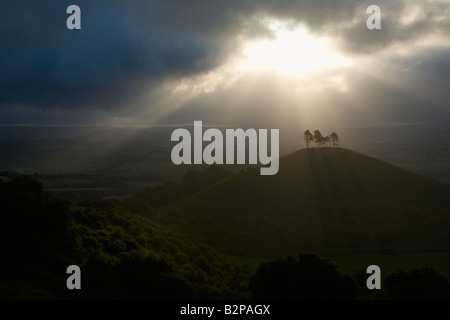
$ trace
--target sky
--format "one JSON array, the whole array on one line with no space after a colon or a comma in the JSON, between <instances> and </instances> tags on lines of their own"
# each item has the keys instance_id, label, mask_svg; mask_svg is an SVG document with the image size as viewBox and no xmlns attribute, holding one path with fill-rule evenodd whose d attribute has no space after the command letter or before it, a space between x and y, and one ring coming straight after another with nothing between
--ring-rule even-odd
<instances>
[{"instance_id":1,"label":"sky","mask_svg":"<svg viewBox=\"0 0 450 320\"><path fill-rule=\"evenodd\" d=\"M0 14L0 124L153 126L158 125L183 125L198 120L212 126L283 128L333 128L343 126L447 123L450 118L450 2L439 0L393 0L389 1L327 0L188 0L95 0L14 1L2 0ZM378 5L381 9L381 30L369 30L366 25L368 5ZM67 30L67 7L74 4L81 8L81 30Z\"/></svg>"}]
</instances>

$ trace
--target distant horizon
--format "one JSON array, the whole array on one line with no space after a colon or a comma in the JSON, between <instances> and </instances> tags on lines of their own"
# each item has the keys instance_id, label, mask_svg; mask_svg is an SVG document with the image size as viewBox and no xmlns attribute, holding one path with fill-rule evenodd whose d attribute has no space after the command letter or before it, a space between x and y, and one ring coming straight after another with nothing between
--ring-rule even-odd
<instances>
[{"instance_id":1,"label":"distant horizon","mask_svg":"<svg viewBox=\"0 0 450 320\"><path fill-rule=\"evenodd\" d=\"M338 133L341 147L360 152L414 172L436 179L450 182L450 143L447 138L450 127L444 124L414 123L405 124L368 126L350 126L332 129L312 126L301 128L292 127L280 130L280 155L284 156L294 151L304 148L303 134L306 129L314 130L319 129L323 134L328 134L334 131ZM55 139L71 139L72 143L64 148L69 152L73 152L78 148L88 148L84 141L105 141L107 145L116 145L121 149L135 141L148 142L144 149L162 146L169 148L174 145L170 140L170 133L178 128L193 128L191 123L181 124L148 126L144 127L78 124L70 125L0 125L1 132L0 141L14 142L18 145L10 151L11 144L5 144L3 155L0 159L0 163L9 168L17 157L14 150L32 147L22 143L38 139L46 146L51 149L51 142ZM233 128L240 128L237 126L213 125L220 129ZM168 150L164 157L165 161L170 161L170 154ZM57 155L46 154L51 159ZM77 154L77 159L82 162L82 158ZM33 157L26 162L33 163ZM116 131L124 134L115 135ZM87 149L88 155L93 150ZM33 165L24 165L29 168ZM37 154L41 154L38 148ZM107 157L107 153L102 156Z\"/></svg>"},{"instance_id":2,"label":"distant horizon","mask_svg":"<svg viewBox=\"0 0 450 320\"><path fill-rule=\"evenodd\" d=\"M93 123L87 124L80 123L68 124L35 123L25 123L3 124L0 123L0 127L106 127L129 128L156 128L160 127L163 128L182 127L186 127L193 126L193 122L189 123L187 122L185 123L175 123L140 125L129 125ZM361 127L379 127L402 126L413 126L442 125L448 125L444 122L397 122L395 123L381 123L377 124L355 125L345 125L341 126L347 128L352 127L356 128ZM207 123L203 125L206 127L233 127L233 125L229 124Z\"/></svg>"}]
</instances>

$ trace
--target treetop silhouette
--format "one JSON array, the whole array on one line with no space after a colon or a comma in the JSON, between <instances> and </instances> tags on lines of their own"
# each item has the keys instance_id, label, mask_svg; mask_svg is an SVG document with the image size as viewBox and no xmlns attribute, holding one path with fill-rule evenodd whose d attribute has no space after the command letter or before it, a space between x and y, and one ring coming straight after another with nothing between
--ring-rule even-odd
<instances>
[{"instance_id":1,"label":"treetop silhouette","mask_svg":"<svg viewBox=\"0 0 450 320\"><path fill-rule=\"evenodd\" d=\"M306 143L306 148L310 148L310 145L311 141L315 141L316 148L321 147L321 148L326 147L338 147L339 137L335 132L328 136L323 136L322 134L319 130L315 130L313 135L310 131L311 130L306 130L304 134L303 139Z\"/></svg>"}]
</instances>

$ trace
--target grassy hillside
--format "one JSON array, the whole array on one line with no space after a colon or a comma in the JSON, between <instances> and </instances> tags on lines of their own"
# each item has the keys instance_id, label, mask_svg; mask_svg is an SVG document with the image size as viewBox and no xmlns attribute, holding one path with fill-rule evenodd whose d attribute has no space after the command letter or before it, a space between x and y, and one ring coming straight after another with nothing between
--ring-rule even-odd
<instances>
[{"instance_id":1,"label":"grassy hillside","mask_svg":"<svg viewBox=\"0 0 450 320\"><path fill-rule=\"evenodd\" d=\"M20 175L0 182L0 246L5 263L0 265L0 299L146 299L303 298L357 298L368 299L413 297L450 298L450 284L439 273L449 278L450 255L449 246L449 187L399 169L374 159L343 149L303 150L283 158L279 175L270 177L260 176L257 168L235 175L220 167L211 167L204 171L190 171L181 182L152 187L123 200L91 198L72 204L44 190L43 183ZM383 284L387 289L380 293L369 292L365 286L367 265L378 264L382 270ZM82 269L82 290L72 291L66 288L66 267L74 263ZM327 256L325 260L304 251Z\"/></svg>"},{"instance_id":2,"label":"grassy hillside","mask_svg":"<svg viewBox=\"0 0 450 320\"><path fill-rule=\"evenodd\" d=\"M325 255L362 252L392 253L414 251L445 251L450 249L450 186L409 172L375 159L344 149L307 149L296 152L280 159L280 172L274 176L260 176L259 169L251 169L244 173L225 179L211 187L176 202L159 210L155 219L161 223L182 230L215 247L224 254L246 258L258 257L264 259L302 251Z\"/></svg>"}]
</instances>

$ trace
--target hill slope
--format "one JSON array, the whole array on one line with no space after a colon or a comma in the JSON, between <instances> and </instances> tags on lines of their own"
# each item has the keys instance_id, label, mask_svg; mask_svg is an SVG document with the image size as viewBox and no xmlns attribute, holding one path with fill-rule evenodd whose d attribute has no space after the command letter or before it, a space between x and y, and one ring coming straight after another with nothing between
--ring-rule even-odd
<instances>
[{"instance_id":1,"label":"hill slope","mask_svg":"<svg viewBox=\"0 0 450 320\"><path fill-rule=\"evenodd\" d=\"M379 252L390 253L417 250L430 251L450 249L450 186L434 181L361 154L344 149L332 149L307 149L301 150L280 159L280 172L274 176L259 176L259 169L252 169L244 173L225 180L211 187L161 210L155 218L158 222L178 228L217 248L223 253L242 256L267 258L300 251L306 251L327 255L332 254L358 252Z\"/></svg>"}]
</instances>

